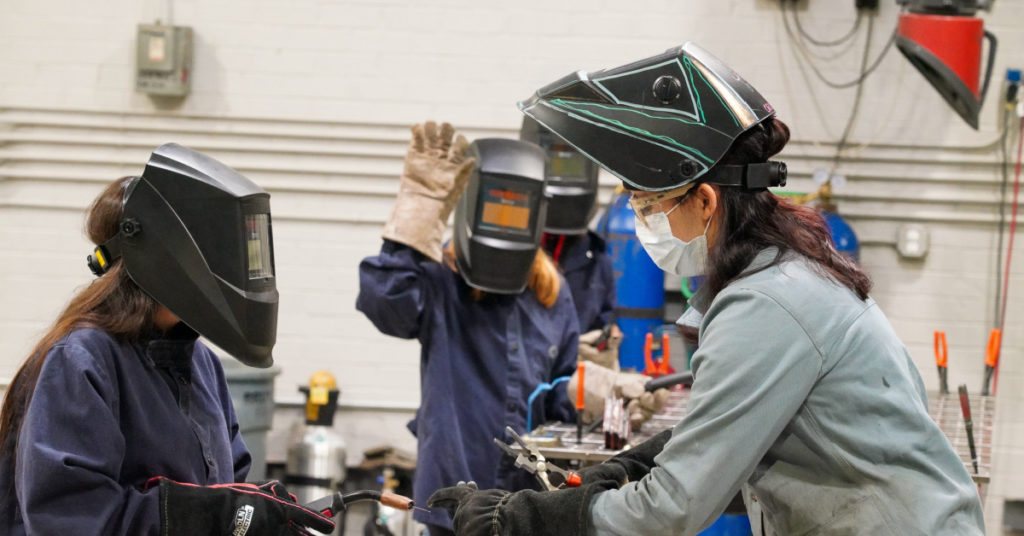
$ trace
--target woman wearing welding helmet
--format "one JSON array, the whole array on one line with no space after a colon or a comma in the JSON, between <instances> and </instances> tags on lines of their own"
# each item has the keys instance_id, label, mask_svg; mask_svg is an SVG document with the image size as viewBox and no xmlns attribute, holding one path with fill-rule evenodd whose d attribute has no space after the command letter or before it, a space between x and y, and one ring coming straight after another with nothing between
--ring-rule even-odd
<instances>
[{"instance_id":1,"label":"woman wearing welding helmet","mask_svg":"<svg viewBox=\"0 0 1024 536\"><path fill-rule=\"evenodd\" d=\"M520 469L493 443L494 437L511 443L505 429L509 425L519 434L527 431L527 413L532 412L532 425L549 420L570 420L575 412L562 382L528 406L528 399L539 385L574 374L576 362L578 330L576 314L567 286L548 256L539 248L547 200L544 194L544 153L537 145L512 139L480 139L470 144L450 126L430 122L414 127L395 206L384 230L380 253L361 262L358 307L384 334L418 340L421 345L421 406L409 427L418 440L418 458L413 498L423 503L435 489L471 479L492 487L514 490L536 487L535 478ZM450 533L450 518L444 510L416 511L416 519L428 525L432 535ZM446 248L442 245L447 219L454 208L454 235Z\"/></svg>"},{"instance_id":2,"label":"woman wearing welding helmet","mask_svg":"<svg viewBox=\"0 0 1024 536\"><path fill-rule=\"evenodd\" d=\"M219 359L197 338L200 333L248 365L266 368L272 364L271 350L275 341L278 297L274 278L268 194L237 172L202 154L172 143L156 148L141 176L122 178L106 187L87 212L86 233L96 247L87 260L97 279L74 296L16 374L7 393L0 418L0 533L7 535L158 535L167 536L240 534L251 536L307 534L304 528L333 531L333 521L299 506L278 483L244 484L252 459L242 440Z\"/></svg>"},{"instance_id":3,"label":"woman wearing welding helmet","mask_svg":"<svg viewBox=\"0 0 1024 536\"><path fill-rule=\"evenodd\" d=\"M671 430L586 471L580 488L549 493L478 491L467 485L440 490L429 503L454 509L457 535L505 534L694 535L712 523L740 489L760 505L766 534L979 535L984 533L980 498L962 462L929 414L923 383L908 353L869 294L868 276L835 250L823 220L812 210L775 197L767 188L784 184L785 165L768 160L788 142L789 132L765 100L734 71L691 42L663 54L611 70L571 75L542 89L521 106L525 112L621 178L632 191L638 237L654 261L665 270L679 276L707 275L707 281L690 302L701 313L699 347L692 360L694 379L687 415Z\"/></svg>"}]
</instances>

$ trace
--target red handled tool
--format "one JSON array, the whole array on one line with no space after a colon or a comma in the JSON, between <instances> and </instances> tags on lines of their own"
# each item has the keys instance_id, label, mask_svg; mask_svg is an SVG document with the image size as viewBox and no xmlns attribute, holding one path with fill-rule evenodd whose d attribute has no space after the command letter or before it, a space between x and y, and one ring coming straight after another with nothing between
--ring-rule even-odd
<instances>
[{"instance_id":1,"label":"red handled tool","mask_svg":"<svg viewBox=\"0 0 1024 536\"><path fill-rule=\"evenodd\" d=\"M978 474L978 463L973 434L973 426L970 407L966 385L959 385L959 396L966 432L971 460L975 474Z\"/></svg>"},{"instance_id":2,"label":"red handled tool","mask_svg":"<svg viewBox=\"0 0 1024 536\"><path fill-rule=\"evenodd\" d=\"M947 366L948 362L948 348L946 339L946 335L944 331L935 331L934 336L934 344L935 354L939 377L939 386L940 394L944 395L949 394L948 384L947 380L948 370Z\"/></svg>"},{"instance_id":3,"label":"red handled tool","mask_svg":"<svg viewBox=\"0 0 1024 536\"><path fill-rule=\"evenodd\" d=\"M612 324L608 324L603 327L599 336L594 345L599 352L603 352L608 348L608 344L611 336Z\"/></svg>"}]
</instances>

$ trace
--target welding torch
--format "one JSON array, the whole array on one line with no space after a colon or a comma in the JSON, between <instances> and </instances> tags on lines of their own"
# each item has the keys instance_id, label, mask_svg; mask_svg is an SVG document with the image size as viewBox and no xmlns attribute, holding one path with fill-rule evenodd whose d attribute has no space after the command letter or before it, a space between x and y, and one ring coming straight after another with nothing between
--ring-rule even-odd
<instances>
[{"instance_id":1,"label":"welding torch","mask_svg":"<svg viewBox=\"0 0 1024 536\"><path fill-rule=\"evenodd\" d=\"M973 434L973 426L970 407L966 385L959 385L959 396L966 432L971 460L975 474L979 473L977 456Z\"/></svg>"},{"instance_id":2,"label":"welding torch","mask_svg":"<svg viewBox=\"0 0 1024 536\"><path fill-rule=\"evenodd\" d=\"M939 378L939 390L941 395L949 394L948 384L947 380L948 374L948 348L946 339L946 335L944 331L935 331L934 336L934 346Z\"/></svg>"},{"instance_id":3,"label":"welding torch","mask_svg":"<svg viewBox=\"0 0 1024 536\"><path fill-rule=\"evenodd\" d=\"M307 509L316 512L326 517L332 518L342 511L346 509L347 505L355 502L366 501L373 501L401 510L411 510L415 508L414 501L409 498L389 492L385 492L373 490L362 490L345 494L338 492L322 497L303 506Z\"/></svg>"}]
</instances>

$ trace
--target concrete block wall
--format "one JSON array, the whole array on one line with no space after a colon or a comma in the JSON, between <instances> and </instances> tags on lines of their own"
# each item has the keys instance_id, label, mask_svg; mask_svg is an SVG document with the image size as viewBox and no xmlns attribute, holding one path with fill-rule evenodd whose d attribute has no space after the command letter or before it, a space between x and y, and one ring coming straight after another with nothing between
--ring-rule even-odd
<instances>
[{"instance_id":1,"label":"concrete block wall","mask_svg":"<svg viewBox=\"0 0 1024 536\"><path fill-rule=\"evenodd\" d=\"M811 191L813 169L829 166L853 104L854 90L830 90L797 60L778 2L771 0L525 0L515 4L474 0L340 0L108 1L88 4L59 0L3 0L0 21L0 252L0 377L10 377L35 340L75 290L91 279L82 261L90 248L81 234L82 210L106 181L139 171L152 147L174 140L207 151L272 191L281 304L277 391L280 401L298 401L296 387L320 367L333 370L342 386L344 409L338 418L355 464L363 449L385 441L410 449L415 443L401 424L418 403L418 345L380 335L354 308L358 260L378 249L380 228L391 207L409 124L427 119L449 120L472 136L514 136L521 118L514 105L538 87L572 71L615 66L693 39L728 63L764 93L792 129L794 141L784 154L792 169L792 190ZM986 26L1000 38L1000 52L979 132L969 129L894 49L866 82L857 118L839 168L849 183L837 191L838 206L863 241L862 262L876 281L874 295L911 351L929 387L936 386L930 337L936 328L949 333L951 383L980 387L984 343L993 320L999 187L997 107L993 105L1005 67L1024 67L1024 5L1006 0L985 16ZM1024 259L1015 254L1000 383L994 478L986 502L991 533L997 533L1003 497L1024 498L1024 419L1018 412L1024 385L1024 338L1015 327L1024 316L1019 292L1024 284ZM194 92L182 102L153 98L133 92L135 25L158 19L192 27L195 33ZM796 13L806 31L822 39L845 33L854 22L853 0L798 2ZM906 222L923 223L931 233L931 251L923 261L900 260L893 247L897 227ZM864 20L853 43L832 61L818 60L824 75L835 82L855 79L868 22ZM885 46L898 15L894 3L884 0L874 21L871 59ZM285 407L275 419L269 455L280 459L298 410ZM603 177L605 200L614 181Z\"/></svg>"}]
</instances>

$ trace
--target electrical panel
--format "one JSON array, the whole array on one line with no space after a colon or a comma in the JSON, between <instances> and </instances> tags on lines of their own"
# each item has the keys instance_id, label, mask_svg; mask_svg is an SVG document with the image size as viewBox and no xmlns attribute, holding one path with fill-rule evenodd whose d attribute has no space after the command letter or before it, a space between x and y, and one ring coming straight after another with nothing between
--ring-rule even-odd
<instances>
[{"instance_id":1,"label":"electrical panel","mask_svg":"<svg viewBox=\"0 0 1024 536\"><path fill-rule=\"evenodd\" d=\"M192 54L193 45L191 28L182 26L166 26L158 23L153 25L139 24L137 36L137 55L136 90L153 95L184 97L189 93L191 82Z\"/></svg>"}]
</instances>

